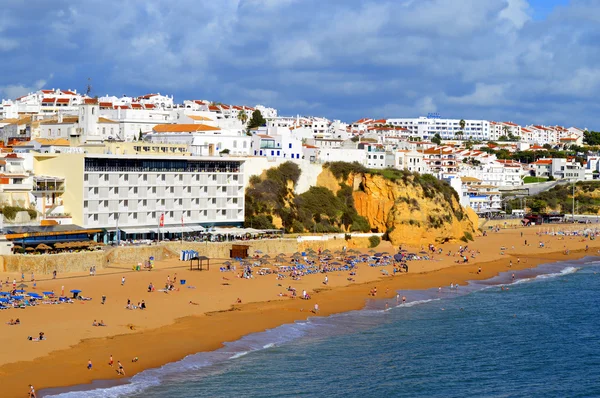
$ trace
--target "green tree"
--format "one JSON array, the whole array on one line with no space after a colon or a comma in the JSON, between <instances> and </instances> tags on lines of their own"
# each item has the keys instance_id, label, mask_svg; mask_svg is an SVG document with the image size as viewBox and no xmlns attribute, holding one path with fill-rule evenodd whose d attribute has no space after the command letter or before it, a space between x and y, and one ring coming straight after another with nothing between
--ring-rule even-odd
<instances>
[{"instance_id":1,"label":"green tree","mask_svg":"<svg viewBox=\"0 0 600 398\"><path fill-rule=\"evenodd\" d=\"M456 134L457 137L458 135L459 139L462 139L464 135L464 133L461 129L461 131L458 131Z\"/></svg>"},{"instance_id":2,"label":"green tree","mask_svg":"<svg viewBox=\"0 0 600 398\"><path fill-rule=\"evenodd\" d=\"M259 110L257 109L253 111L252 116L249 121L247 126L249 130L258 127L266 125L266 121Z\"/></svg>"},{"instance_id":3,"label":"green tree","mask_svg":"<svg viewBox=\"0 0 600 398\"><path fill-rule=\"evenodd\" d=\"M586 145L600 145L600 132L590 131L585 130L584 133L584 140L583 140Z\"/></svg>"},{"instance_id":4,"label":"green tree","mask_svg":"<svg viewBox=\"0 0 600 398\"><path fill-rule=\"evenodd\" d=\"M466 125L466 123L464 119L461 119L459 122L459 123L461 130L464 130Z\"/></svg>"},{"instance_id":5,"label":"green tree","mask_svg":"<svg viewBox=\"0 0 600 398\"><path fill-rule=\"evenodd\" d=\"M248 116L245 110L241 110L238 114L237 118L244 124L247 122L248 118Z\"/></svg>"},{"instance_id":6,"label":"green tree","mask_svg":"<svg viewBox=\"0 0 600 398\"><path fill-rule=\"evenodd\" d=\"M431 138L431 142L437 144L437 145L441 145L441 141L442 141L441 137L439 133L437 133Z\"/></svg>"}]
</instances>

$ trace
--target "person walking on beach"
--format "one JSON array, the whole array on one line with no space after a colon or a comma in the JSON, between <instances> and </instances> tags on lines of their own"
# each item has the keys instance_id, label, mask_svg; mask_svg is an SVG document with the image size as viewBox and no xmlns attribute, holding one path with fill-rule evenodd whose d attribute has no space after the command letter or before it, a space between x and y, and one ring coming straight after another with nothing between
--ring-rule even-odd
<instances>
[{"instance_id":1,"label":"person walking on beach","mask_svg":"<svg viewBox=\"0 0 600 398\"><path fill-rule=\"evenodd\" d=\"M315 303L313 312L316 314L318 313L319 309L319 307L317 303Z\"/></svg>"},{"instance_id":2,"label":"person walking on beach","mask_svg":"<svg viewBox=\"0 0 600 398\"><path fill-rule=\"evenodd\" d=\"M328 284L328 276L326 275L324 279L324 280L323 284L326 285Z\"/></svg>"},{"instance_id":3,"label":"person walking on beach","mask_svg":"<svg viewBox=\"0 0 600 398\"><path fill-rule=\"evenodd\" d=\"M53 272L53 279L56 279L57 275L57 271L55 269Z\"/></svg>"},{"instance_id":4,"label":"person walking on beach","mask_svg":"<svg viewBox=\"0 0 600 398\"><path fill-rule=\"evenodd\" d=\"M109 360L109 366L110 366L112 367L114 362L113 361L113 357L111 353Z\"/></svg>"},{"instance_id":5,"label":"person walking on beach","mask_svg":"<svg viewBox=\"0 0 600 398\"><path fill-rule=\"evenodd\" d=\"M29 388L29 398L37 398L37 396L34 388L30 383Z\"/></svg>"},{"instance_id":6,"label":"person walking on beach","mask_svg":"<svg viewBox=\"0 0 600 398\"><path fill-rule=\"evenodd\" d=\"M121 286L124 286L125 282L125 276L123 276L121 282Z\"/></svg>"},{"instance_id":7,"label":"person walking on beach","mask_svg":"<svg viewBox=\"0 0 600 398\"><path fill-rule=\"evenodd\" d=\"M89 360L88 361L87 369L90 370L92 369L92 363L91 359Z\"/></svg>"},{"instance_id":8,"label":"person walking on beach","mask_svg":"<svg viewBox=\"0 0 600 398\"><path fill-rule=\"evenodd\" d=\"M117 374L125 376L125 372L123 367L120 361L118 361L118 365Z\"/></svg>"}]
</instances>

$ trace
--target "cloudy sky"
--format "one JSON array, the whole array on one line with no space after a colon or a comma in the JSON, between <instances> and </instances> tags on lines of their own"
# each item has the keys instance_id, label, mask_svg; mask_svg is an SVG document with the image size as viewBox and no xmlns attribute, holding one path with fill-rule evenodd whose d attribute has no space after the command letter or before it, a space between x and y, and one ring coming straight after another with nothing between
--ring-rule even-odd
<instances>
[{"instance_id":1,"label":"cloudy sky","mask_svg":"<svg viewBox=\"0 0 600 398\"><path fill-rule=\"evenodd\" d=\"M12 98L42 87L85 90L88 78L92 78L93 94L138 95L150 92L175 95L175 99L208 99L225 103L274 106L284 115L309 114L350 121L363 117L415 117L437 111L444 117L508 120L523 123L564 124L600 130L600 114L596 94L600 87L600 0L222 0L202 2L195 0L53 0L3 0L0 7L0 97Z\"/></svg>"}]
</instances>

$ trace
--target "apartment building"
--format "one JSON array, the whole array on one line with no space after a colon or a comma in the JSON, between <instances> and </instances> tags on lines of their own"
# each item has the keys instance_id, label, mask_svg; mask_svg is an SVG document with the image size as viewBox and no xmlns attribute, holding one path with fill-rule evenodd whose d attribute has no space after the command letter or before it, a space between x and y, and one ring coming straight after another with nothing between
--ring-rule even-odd
<instances>
[{"instance_id":1,"label":"apartment building","mask_svg":"<svg viewBox=\"0 0 600 398\"><path fill-rule=\"evenodd\" d=\"M443 119L436 117L421 117L417 118L394 118L386 120L386 124L404 128L408 130L410 136L422 137L424 139L429 139L436 134L440 135L442 139L454 139L489 140L490 134L490 122L485 120L470 120L448 119ZM464 126L460 123L464 121Z\"/></svg>"},{"instance_id":2,"label":"apartment building","mask_svg":"<svg viewBox=\"0 0 600 398\"><path fill-rule=\"evenodd\" d=\"M177 234L201 230L205 227L223 225L239 226L244 222L244 195L243 160L205 157L81 154L40 154L34 156L34 174L63 180L66 190L62 196L63 211L70 214L74 224L87 228L98 228L107 230L100 238L106 241L113 240L117 229L121 230L121 237L155 237L157 233L166 234Z\"/></svg>"}]
</instances>

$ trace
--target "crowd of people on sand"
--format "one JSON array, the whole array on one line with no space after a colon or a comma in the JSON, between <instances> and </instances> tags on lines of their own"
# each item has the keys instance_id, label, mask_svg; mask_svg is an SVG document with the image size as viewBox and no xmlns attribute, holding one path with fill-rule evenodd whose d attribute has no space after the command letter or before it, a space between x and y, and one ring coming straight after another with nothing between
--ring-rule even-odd
<instances>
[{"instance_id":1,"label":"crowd of people on sand","mask_svg":"<svg viewBox=\"0 0 600 398\"><path fill-rule=\"evenodd\" d=\"M137 305L133 304L129 298L127 301L127 304L125 308L129 310L134 310L139 309L144 310L147 308L144 300L141 300L141 302L138 302Z\"/></svg>"}]
</instances>

